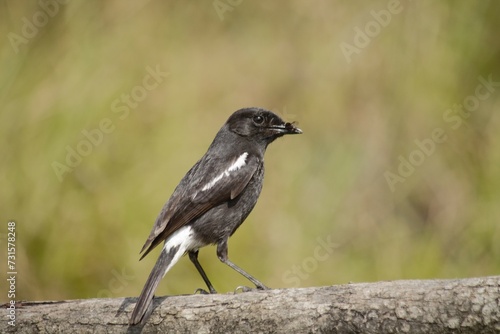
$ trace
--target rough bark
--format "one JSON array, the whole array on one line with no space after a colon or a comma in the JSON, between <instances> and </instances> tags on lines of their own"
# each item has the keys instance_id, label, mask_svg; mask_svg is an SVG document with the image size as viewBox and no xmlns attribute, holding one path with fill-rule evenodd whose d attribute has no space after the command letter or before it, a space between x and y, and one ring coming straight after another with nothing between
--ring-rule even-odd
<instances>
[{"instance_id":1,"label":"rough bark","mask_svg":"<svg viewBox=\"0 0 500 334\"><path fill-rule=\"evenodd\" d=\"M25 302L16 309L16 327L9 326L4 316L0 324L0 332L39 333L222 333L403 333L500 333L500 276L449 280L418 280L352 284L323 287L261 291L232 294L168 296L155 299L153 312L144 326L129 327L127 323L136 298L99 299L34 302Z\"/></svg>"}]
</instances>

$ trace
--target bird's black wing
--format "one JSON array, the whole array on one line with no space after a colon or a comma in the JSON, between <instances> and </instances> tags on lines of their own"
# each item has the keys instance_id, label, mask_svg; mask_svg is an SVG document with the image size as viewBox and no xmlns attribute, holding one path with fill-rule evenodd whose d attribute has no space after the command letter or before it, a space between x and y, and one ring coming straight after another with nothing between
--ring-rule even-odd
<instances>
[{"instance_id":1,"label":"bird's black wing","mask_svg":"<svg viewBox=\"0 0 500 334\"><path fill-rule=\"evenodd\" d=\"M186 175L181 181L159 215L148 238L141 251L145 251L141 259L159 244L180 228L203 214L212 208L237 197L245 188L257 170L261 162L258 156L246 152L229 160L225 157L210 156L202 158Z\"/></svg>"}]
</instances>

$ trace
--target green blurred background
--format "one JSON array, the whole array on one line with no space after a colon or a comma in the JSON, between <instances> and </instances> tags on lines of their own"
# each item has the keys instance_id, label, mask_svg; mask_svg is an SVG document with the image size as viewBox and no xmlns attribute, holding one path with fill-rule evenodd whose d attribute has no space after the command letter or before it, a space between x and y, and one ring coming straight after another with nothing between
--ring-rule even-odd
<instances>
[{"instance_id":1,"label":"green blurred background","mask_svg":"<svg viewBox=\"0 0 500 334\"><path fill-rule=\"evenodd\" d=\"M315 1L259 2L222 0L199 2L124 1L70 1L66 4L41 0L37 2L1 1L0 90L1 169L0 214L2 245L6 243L7 221L17 221L17 298L30 300L138 296L160 249L138 263L139 252L161 208L183 175L200 158L227 117L240 107L257 106L271 109L290 121L297 121L305 134L281 139L268 148L264 189L256 208L229 242L230 259L273 288L317 286L364 281L461 277L495 275L500 273L500 74L499 5L497 1L464 2L444 1ZM188 259L184 257L163 280L157 295L190 293L205 285ZM200 251L200 260L220 293L249 282L219 262L212 246ZM53 166L65 166L68 149L86 152L79 162L58 176ZM435 129L444 131L444 143L429 142ZM153 89L149 71L159 70L163 76ZM97 144L88 146L84 131L94 132ZM454 106L469 102L473 111L460 113ZM103 119L109 133L96 134ZM1 267L4 273L6 246L2 246ZM400 160L415 162L412 169ZM427 155L417 144L418 140L427 149ZM404 175L395 181L399 167ZM129 106L122 99L132 96Z\"/></svg>"}]
</instances>

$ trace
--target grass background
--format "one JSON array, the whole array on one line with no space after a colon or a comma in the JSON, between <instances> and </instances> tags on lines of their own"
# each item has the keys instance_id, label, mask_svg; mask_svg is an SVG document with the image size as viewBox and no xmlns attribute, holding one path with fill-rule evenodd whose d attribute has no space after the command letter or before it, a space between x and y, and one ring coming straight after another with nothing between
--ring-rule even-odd
<instances>
[{"instance_id":1,"label":"grass background","mask_svg":"<svg viewBox=\"0 0 500 334\"><path fill-rule=\"evenodd\" d=\"M387 25L378 27L371 11L387 10L393 1L363 1L352 3L337 1L238 2L212 1L197 3L148 1L69 1L65 4L6 1L0 2L0 88L0 152L2 159L0 174L1 269L5 272L7 221L16 220L17 299L30 300L138 296L159 251L138 262L138 253L160 209L184 174L203 154L221 125L234 110L251 105L271 109L290 121L298 121L305 134L281 139L270 146L266 158L266 177L263 192L254 211L229 242L230 258L271 287L314 286L364 281L460 277L494 275L500 272L500 89L498 85L466 118L451 109L475 93L480 77L500 82L499 2L402 1ZM114 126L79 164L59 180L53 168L54 161L65 164L67 146L75 149L85 138L81 132L96 130L103 119L109 119ZM384 173L397 173L401 157L408 159L418 148L415 141L429 139L436 128L442 128L447 138L402 182L389 186ZM191 293L204 284L189 260L184 257L163 280L157 295ZM220 293L249 282L218 261L213 246L201 250L200 260ZM143 84L149 66L169 74L125 115L114 112L113 103ZM342 43L353 45L357 29L363 29L374 26L368 44L347 58L341 50ZM326 257L320 249L323 239L336 244ZM443 116L456 116L462 122L456 130ZM35 32L25 27L37 22Z\"/></svg>"}]
</instances>

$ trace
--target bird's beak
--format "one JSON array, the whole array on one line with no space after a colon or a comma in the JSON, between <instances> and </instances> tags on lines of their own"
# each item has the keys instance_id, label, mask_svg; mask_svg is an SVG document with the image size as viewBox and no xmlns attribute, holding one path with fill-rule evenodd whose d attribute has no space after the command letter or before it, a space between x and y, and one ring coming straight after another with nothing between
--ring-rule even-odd
<instances>
[{"instance_id":1,"label":"bird's beak","mask_svg":"<svg viewBox=\"0 0 500 334\"><path fill-rule=\"evenodd\" d=\"M277 133L284 134L301 134L303 133L302 130L295 126L295 124L293 123L285 122L287 123L272 126L271 129L275 130Z\"/></svg>"}]
</instances>

